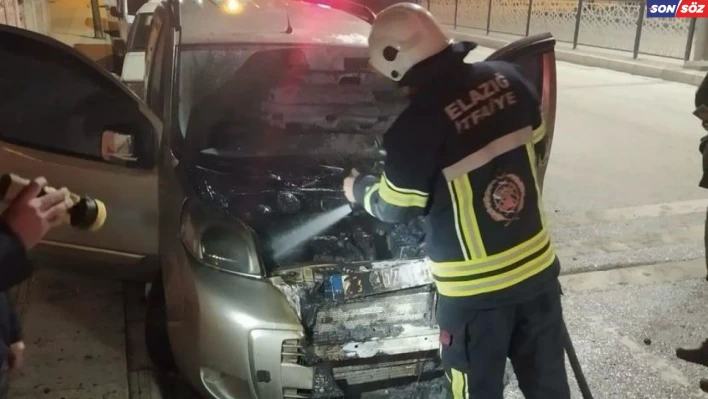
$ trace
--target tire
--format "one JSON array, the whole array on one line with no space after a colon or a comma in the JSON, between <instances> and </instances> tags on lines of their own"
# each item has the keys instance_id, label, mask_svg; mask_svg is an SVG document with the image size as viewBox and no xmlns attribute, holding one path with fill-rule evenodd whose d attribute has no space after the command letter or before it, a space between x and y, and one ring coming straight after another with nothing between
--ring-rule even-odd
<instances>
[{"instance_id":1,"label":"tire","mask_svg":"<svg viewBox=\"0 0 708 399\"><path fill-rule=\"evenodd\" d=\"M145 339L148 355L153 364L156 368L158 373L172 373L177 371L177 367L174 358L172 350L170 346L167 328L167 319L164 288L161 274L159 274L152 284L146 299Z\"/></svg>"}]
</instances>

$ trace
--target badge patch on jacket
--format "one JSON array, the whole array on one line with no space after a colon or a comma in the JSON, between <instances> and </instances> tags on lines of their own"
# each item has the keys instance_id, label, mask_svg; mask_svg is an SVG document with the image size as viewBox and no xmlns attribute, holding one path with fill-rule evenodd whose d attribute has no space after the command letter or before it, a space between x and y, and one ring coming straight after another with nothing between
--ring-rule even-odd
<instances>
[{"instance_id":1,"label":"badge patch on jacket","mask_svg":"<svg viewBox=\"0 0 708 399\"><path fill-rule=\"evenodd\" d=\"M487 212L494 221L501 222L506 222L506 226L518 218L518 214L524 209L525 186L520 177L514 174L501 174L493 179L485 190L483 201Z\"/></svg>"}]
</instances>

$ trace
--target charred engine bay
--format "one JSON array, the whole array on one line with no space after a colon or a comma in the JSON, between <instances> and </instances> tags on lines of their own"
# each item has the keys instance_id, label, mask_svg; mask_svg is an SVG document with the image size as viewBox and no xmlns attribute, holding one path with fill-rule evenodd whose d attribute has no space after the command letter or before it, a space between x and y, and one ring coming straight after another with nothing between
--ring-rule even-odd
<instances>
[{"instance_id":1,"label":"charred engine bay","mask_svg":"<svg viewBox=\"0 0 708 399\"><path fill-rule=\"evenodd\" d=\"M343 178L353 166L363 173L379 174L382 166L378 159L340 159L336 162L298 158L251 161L234 161L229 171L215 171L196 167L190 172L201 196L230 216L241 219L253 228L257 235L263 258L272 282L286 297L302 322L306 335L298 359L298 363L315 368L314 386L310 398L444 398L442 372L437 353L437 331L433 311L436 297L423 252L424 233L422 218L400 224L389 224L378 221L362 210L355 211L324 231L307 240L285 257L275 259L269 244L273 239L319 215L347 204L341 189ZM374 346L388 341L390 346Z\"/></svg>"},{"instance_id":2,"label":"charred engine bay","mask_svg":"<svg viewBox=\"0 0 708 399\"><path fill-rule=\"evenodd\" d=\"M381 163L374 159L341 159L337 162L290 157L286 159L233 160L232 172L218 172L201 168L192 168L191 173L200 195L229 215L240 219L249 225L256 232L261 255L269 273L281 269L316 263L334 263L399 259L413 259L422 257L424 237L422 218L399 224L391 224L380 222L359 208L330 227L316 234L283 255L274 257L273 241L318 216L348 204L342 192L342 180L353 166L361 171L377 174L381 172Z\"/></svg>"}]
</instances>

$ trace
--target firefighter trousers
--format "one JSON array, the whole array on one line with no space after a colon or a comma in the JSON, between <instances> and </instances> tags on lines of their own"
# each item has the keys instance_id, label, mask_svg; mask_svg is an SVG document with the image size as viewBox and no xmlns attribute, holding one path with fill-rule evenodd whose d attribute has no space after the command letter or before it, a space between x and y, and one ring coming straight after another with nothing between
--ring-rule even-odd
<instances>
[{"instance_id":1,"label":"firefighter trousers","mask_svg":"<svg viewBox=\"0 0 708 399\"><path fill-rule=\"evenodd\" d=\"M505 369L507 358L511 360L520 388L526 399L570 399L570 392L565 365L564 344L566 340L566 333L562 317L561 294L559 285L525 302L492 309L470 311L463 315L461 323L449 329L441 327L441 354L450 386L450 399L503 399Z\"/></svg>"}]
</instances>

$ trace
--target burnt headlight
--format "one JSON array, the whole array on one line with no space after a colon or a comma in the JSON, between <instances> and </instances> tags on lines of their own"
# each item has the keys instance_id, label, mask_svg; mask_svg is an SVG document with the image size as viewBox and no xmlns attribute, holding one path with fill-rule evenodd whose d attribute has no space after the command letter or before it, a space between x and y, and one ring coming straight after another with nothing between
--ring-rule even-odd
<instances>
[{"instance_id":1,"label":"burnt headlight","mask_svg":"<svg viewBox=\"0 0 708 399\"><path fill-rule=\"evenodd\" d=\"M262 277L261 264L255 242L255 236L253 230L241 221L224 218L223 215L215 215L199 206L197 201L190 200L185 203L182 214L180 237L187 251L202 264L223 271L253 277Z\"/></svg>"}]
</instances>

